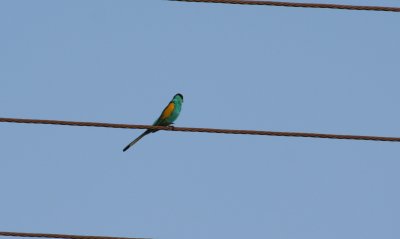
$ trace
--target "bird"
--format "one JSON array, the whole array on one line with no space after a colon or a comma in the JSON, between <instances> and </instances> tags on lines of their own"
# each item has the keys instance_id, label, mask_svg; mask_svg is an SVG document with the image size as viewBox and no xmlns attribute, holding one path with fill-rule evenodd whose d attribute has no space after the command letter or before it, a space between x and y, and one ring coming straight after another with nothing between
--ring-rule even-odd
<instances>
[{"instance_id":1,"label":"bird","mask_svg":"<svg viewBox=\"0 0 400 239\"><path fill-rule=\"evenodd\" d=\"M168 126L172 125L179 115L182 107L183 99L183 95L179 93L177 93L172 99L162 112L160 116L158 118L153 124L153 126ZM145 136L151 133L158 131L158 130L151 129L147 129L147 130L130 143L123 149L123 153L140 140Z\"/></svg>"}]
</instances>

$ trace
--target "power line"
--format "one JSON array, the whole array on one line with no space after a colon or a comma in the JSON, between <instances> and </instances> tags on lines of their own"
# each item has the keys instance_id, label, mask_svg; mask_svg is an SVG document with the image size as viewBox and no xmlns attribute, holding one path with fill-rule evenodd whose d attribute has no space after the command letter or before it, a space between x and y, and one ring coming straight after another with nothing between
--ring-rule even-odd
<instances>
[{"instance_id":1,"label":"power line","mask_svg":"<svg viewBox=\"0 0 400 239\"><path fill-rule=\"evenodd\" d=\"M169 1L188 2L211 3L233 4L248 5L267 5L271 6L290 7L313 8L339 9L344 10L356 10L377 11L400 12L400 8L398 7L369 6L346 5L334 4L310 3L283 2L271 1L257 1L235 0L171 0Z\"/></svg>"},{"instance_id":2,"label":"power line","mask_svg":"<svg viewBox=\"0 0 400 239\"><path fill-rule=\"evenodd\" d=\"M0 122L15 123L49 124L56 125L81 126L98 127L118 128L131 129L150 129L170 131L195 132L211 133L234 134L261 135L272 136L295 137L310 137L315 138L336 139L359 140L379 141L400 142L400 137L392 137L370 136L351 135L329 134L312 133L292 132L261 131L253 130L237 130L225 129L203 128L174 127L166 126L139 125L125 124L102 123L96 122L81 122L71 121L49 120L28 119L10 118L0 118Z\"/></svg>"},{"instance_id":3,"label":"power line","mask_svg":"<svg viewBox=\"0 0 400 239\"><path fill-rule=\"evenodd\" d=\"M53 238L72 239L139 239L141 238L137 238L117 237L97 236L87 236L75 235L55 234L32 233L30 233L10 232L0 232L0 236L19 237L26 237L45 238Z\"/></svg>"}]
</instances>

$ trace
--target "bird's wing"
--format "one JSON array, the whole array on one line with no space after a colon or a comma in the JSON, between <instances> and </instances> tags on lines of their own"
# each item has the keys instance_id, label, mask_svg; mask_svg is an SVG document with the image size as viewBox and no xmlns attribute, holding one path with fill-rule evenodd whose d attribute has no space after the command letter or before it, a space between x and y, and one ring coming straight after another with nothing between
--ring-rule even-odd
<instances>
[{"instance_id":1,"label":"bird's wing","mask_svg":"<svg viewBox=\"0 0 400 239\"><path fill-rule=\"evenodd\" d=\"M175 108L175 104L172 102L170 102L163 111L158 119L155 124L156 125L162 124L162 122L163 122L169 117L170 117Z\"/></svg>"}]
</instances>

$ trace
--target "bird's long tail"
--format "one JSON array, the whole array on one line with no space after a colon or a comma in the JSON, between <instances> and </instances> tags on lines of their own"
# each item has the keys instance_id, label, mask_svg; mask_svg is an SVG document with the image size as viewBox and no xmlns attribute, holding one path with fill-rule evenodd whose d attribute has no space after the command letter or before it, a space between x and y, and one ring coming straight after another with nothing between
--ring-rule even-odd
<instances>
[{"instance_id":1,"label":"bird's long tail","mask_svg":"<svg viewBox=\"0 0 400 239\"><path fill-rule=\"evenodd\" d=\"M124 148L123 151L124 153L127 150L136 143L142 138L148 134L154 131L151 130L147 130L139 136Z\"/></svg>"}]
</instances>

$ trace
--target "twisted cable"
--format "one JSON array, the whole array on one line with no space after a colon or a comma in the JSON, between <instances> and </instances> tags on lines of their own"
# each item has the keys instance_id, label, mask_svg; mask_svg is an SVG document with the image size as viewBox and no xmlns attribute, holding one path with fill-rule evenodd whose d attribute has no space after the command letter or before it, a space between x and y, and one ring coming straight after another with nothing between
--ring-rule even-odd
<instances>
[{"instance_id":1,"label":"twisted cable","mask_svg":"<svg viewBox=\"0 0 400 239\"><path fill-rule=\"evenodd\" d=\"M40 124L62 125L75 126L100 127L114 128L135 129L150 129L170 131L193 132L211 133L234 134L260 135L271 136L294 137L307 137L316 138L335 139L358 140L383 141L394 142L400 142L400 137L393 137L371 136L350 135L332 134L311 133L297 132L282 132L270 131L248 130L219 129L211 128L196 128L182 127L160 126L144 125L122 124L92 122L63 121L57 120L22 119L16 118L0 118L0 122L15 123Z\"/></svg>"},{"instance_id":2,"label":"twisted cable","mask_svg":"<svg viewBox=\"0 0 400 239\"><path fill-rule=\"evenodd\" d=\"M301 3L291 2L269 1L257 1L235 0L171 0L169 1L186 2L209 3L233 4L248 5L266 5L271 6L290 7L313 8L337 9L346 10L354 10L377 11L400 12L400 7L394 7L372 6L365 6L349 5L333 4L311 3Z\"/></svg>"},{"instance_id":3,"label":"twisted cable","mask_svg":"<svg viewBox=\"0 0 400 239\"><path fill-rule=\"evenodd\" d=\"M55 234L34 233L30 233L10 232L0 232L0 236L17 237L26 237L45 238L52 238L71 239L140 239L140 238L135 238L119 237L96 236L87 236L75 235ZM145 238L141 238L141 239L143 239Z\"/></svg>"}]
</instances>

